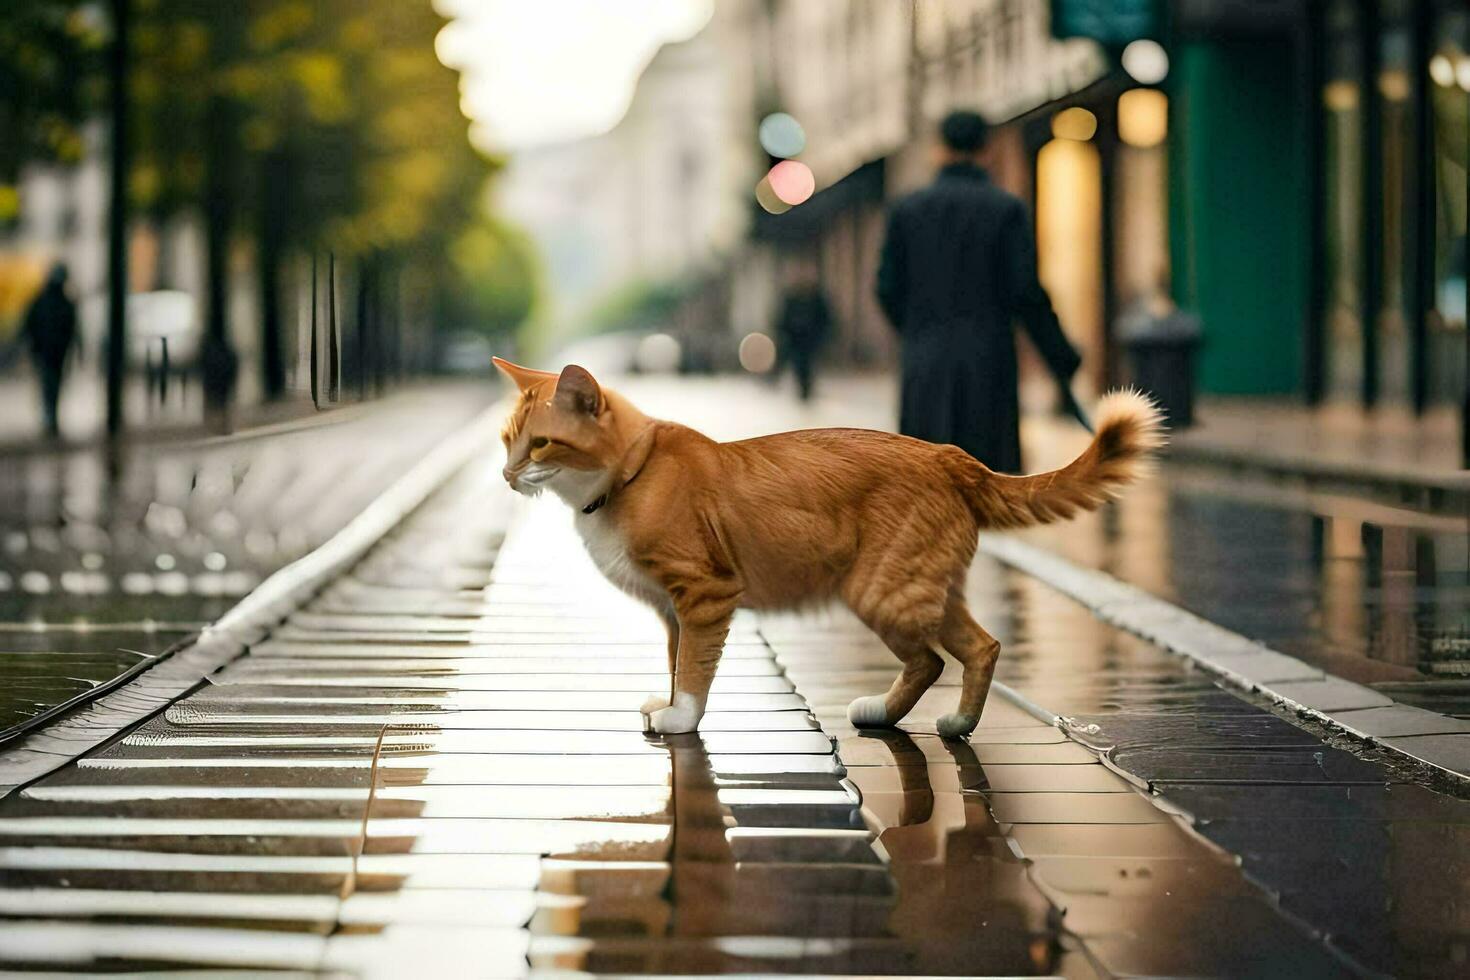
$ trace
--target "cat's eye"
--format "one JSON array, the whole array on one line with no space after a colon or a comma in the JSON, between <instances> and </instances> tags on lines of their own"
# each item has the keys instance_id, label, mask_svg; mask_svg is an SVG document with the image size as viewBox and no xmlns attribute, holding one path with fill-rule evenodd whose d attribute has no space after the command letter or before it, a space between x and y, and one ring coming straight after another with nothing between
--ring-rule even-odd
<instances>
[{"instance_id":1,"label":"cat's eye","mask_svg":"<svg viewBox=\"0 0 1470 980\"><path fill-rule=\"evenodd\" d=\"M533 451L545 448L550 445L550 440L545 437L534 437L530 443L530 449Z\"/></svg>"}]
</instances>

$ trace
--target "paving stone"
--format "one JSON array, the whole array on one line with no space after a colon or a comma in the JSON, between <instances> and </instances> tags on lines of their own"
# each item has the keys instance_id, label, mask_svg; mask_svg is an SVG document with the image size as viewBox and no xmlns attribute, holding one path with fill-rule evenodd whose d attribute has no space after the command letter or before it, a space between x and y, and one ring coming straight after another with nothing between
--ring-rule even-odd
<instances>
[{"instance_id":1,"label":"paving stone","mask_svg":"<svg viewBox=\"0 0 1470 980\"><path fill-rule=\"evenodd\" d=\"M1102 795L1063 792L1009 793L991 791L985 795L996 821L1013 824L1045 824L1072 823L1109 825L1161 823L1170 819L1146 798L1135 793L1122 793Z\"/></svg>"},{"instance_id":2,"label":"paving stone","mask_svg":"<svg viewBox=\"0 0 1470 980\"><path fill-rule=\"evenodd\" d=\"M1368 736L1384 738L1410 736L1461 734L1470 733L1470 721L1454 718L1435 712L1400 704L1390 706L1338 711L1333 713L1333 720L1355 732Z\"/></svg>"},{"instance_id":3,"label":"paving stone","mask_svg":"<svg viewBox=\"0 0 1470 980\"><path fill-rule=\"evenodd\" d=\"M1179 828L1169 823L1113 825L1031 823L1014 826L1012 835L1021 853L1030 858L1061 856L1106 856L1136 858L1188 858L1199 854L1198 847Z\"/></svg>"},{"instance_id":4,"label":"paving stone","mask_svg":"<svg viewBox=\"0 0 1470 980\"><path fill-rule=\"evenodd\" d=\"M1330 713L1338 711L1389 706L1394 703L1392 699L1370 688L1333 677L1326 677L1320 680L1295 681L1271 684L1272 693L1302 706Z\"/></svg>"},{"instance_id":5,"label":"paving stone","mask_svg":"<svg viewBox=\"0 0 1470 980\"><path fill-rule=\"evenodd\" d=\"M1383 742L1417 759L1453 773L1461 774L1470 773L1470 735L1462 734L1419 735L1384 738Z\"/></svg>"}]
</instances>

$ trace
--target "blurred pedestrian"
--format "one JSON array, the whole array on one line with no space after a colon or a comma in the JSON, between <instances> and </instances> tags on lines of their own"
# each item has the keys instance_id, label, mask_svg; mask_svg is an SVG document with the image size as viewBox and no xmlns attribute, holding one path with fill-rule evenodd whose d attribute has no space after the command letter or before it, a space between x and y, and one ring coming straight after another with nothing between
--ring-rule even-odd
<instances>
[{"instance_id":1,"label":"blurred pedestrian","mask_svg":"<svg viewBox=\"0 0 1470 980\"><path fill-rule=\"evenodd\" d=\"M787 272L786 285L776 330L779 356L783 365L790 364L797 380L799 396L802 402L809 401L812 395L816 360L830 333L831 315L821 287L817 268L813 262L804 260L792 263Z\"/></svg>"},{"instance_id":2,"label":"blurred pedestrian","mask_svg":"<svg viewBox=\"0 0 1470 980\"><path fill-rule=\"evenodd\" d=\"M46 437L55 439L60 437L58 414L59 398L68 355L75 341L77 319L76 308L66 289L68 270L63 263L57 262L53 267L45 284L25 314L22 331L30 349L32 363L39 382Z\"/></svg>"},{"instance_id":3,"label":"blurred pedestrian","mask_svg":"<svg viewBox=\"0 0 1470 980\"><path fill-rule=\"evenodd\" d=\"M930 441L955 444L998 472L1022 471L1019 432L1018 377L1013 322L1019 317L1041 355L1065 389L1081 360L1066 338L1037 273L1034 237L1024 203L992 182L981 164L988 126L977 113L956 110L941 122L940 170L933 184L897 202L891 211L877 279L877 297L902 341L900 432Z\"/></svg>"}]
</instances>

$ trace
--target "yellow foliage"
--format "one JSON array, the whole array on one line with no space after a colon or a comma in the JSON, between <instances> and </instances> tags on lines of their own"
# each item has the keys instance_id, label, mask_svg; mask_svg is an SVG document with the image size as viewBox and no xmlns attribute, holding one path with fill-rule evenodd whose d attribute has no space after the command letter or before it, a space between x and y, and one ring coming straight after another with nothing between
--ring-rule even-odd
<instances>
[{"instance_id":1,"label":"yellow foliage","mask_svg":"<svg viewBox=\"0 0 1470 980\"><path fill-rule=\"evenodd\" d=\"M349 50L362 51L372 48L377 40L375 31L372 22L367 17L355 17L347 20L342 25L340 35L343 46Z\"/></svg>"},{"instance_id":2,"label":"yellow foliage","mask_svg":"<svg viewBox=\"0 0 1470 980\"><path fill-rule=\"evenodd\" d=\"M19 329L21 317L45 283L48 267L39 256L22 253L0 253L0 340L6 340L11 332Z\"/></svg>"},{"instance_id":3,"label":"yellow foliage","mask_svg":"<svg viewBox=\"0 0 1470 980\"><path fill-rule=\"evenodd\" d=\"M250 25L248 32L250 45L259 51L277 47L293 40L305 33L313 24L313 11L309 4L301 2L284 2L257 17Z\"/></svg>"},{"instance_id":4,"label":"yellow foliage","mask_svg":"<svg viewBox=\"0 0 1470 980\"><path fill-rule=\"evenodd\" d=\"M278 145L280 138L279 129L273 121L265 118L258 117L247 120L242 129L242 141L246 149L255 152L263 152L271 149Z\"/></svg>"},{"instance_id":5,"label":"yellow foliage","mask_svg":"<svg viewBox=\"0 0 1470 980\"><path fill-rule=\"evenodd\" d=\"M259 96L265 89L270 79L268 73L259 66L251 63L246 63L232 66L224 72L222 79L223 91L237 98L248 99Z\"/></svg>"},{"instance_id":6,"label":"yellow foliage","mask_svg":"<svg viewBox=\"0 0 1470 980\"><path fill-rule=\"evenodd\" d=\"M162 176L158 167L153 162L137 164L132 170L129 181L129 196L136 202L145 207L155 202L160 194L162 186Z\"/></svg>"},{"instance_id":7,"label":"yellow foliage","mask_svg":"<svg viewBox=\"0 0 1470 980\"><path fill-rule=\"evenodd\" d=\"M132 42L133 50L138 57L146 57L154 54L163 48L163 33L158 27L147 24L141 24L133 31Z\"/></svg>"},{"instance_id":8,"label":"yellow foliage","mask_svg":"<svg viewBox=\"0 0 1470 980\"><path fill-rule=\"evenodd\" d=\"M84 152L84 144L80 135L74 130L68 130L55 141L55 152L59 162L75 164L81 160Z\"/></svg>"},{"instance_id":9,"label":"yellow foliage","mask_svg":"<svg viewBox=\"0 0 1470 980\"><path fill-rule=\"evenodd\" d=\"M313 52L300 55L293 59L292 73L302 89L308 113L319 123L331 124L343 121L350 115L352 106L344 84L342 66L339 60L331 54Z\"/></svg>"},{"instance_id":10,"label":"yellow foliage","mask_svg":"<svg viewBox=\"0 0 1470 980\"><path fill-rule=\"evenodd\" d=\"M20 202L20 195L19 190L16 186L9 184L0 184L0 221L7 221L12 220L19 214Z\"/></svg>"},{"instance_id":11,"label":"yellow foliage","mask_svg":"<svg viewBox=\"0 0 1470 980\"><path fill-rule=\"evenodd\" d=\"M197 22L188 21L180 24L175 31L170 49L173 63L180 69L187 70L202 63L208 58L210 42L208 32L204 25Z\"/></svg>"}]
</instances>

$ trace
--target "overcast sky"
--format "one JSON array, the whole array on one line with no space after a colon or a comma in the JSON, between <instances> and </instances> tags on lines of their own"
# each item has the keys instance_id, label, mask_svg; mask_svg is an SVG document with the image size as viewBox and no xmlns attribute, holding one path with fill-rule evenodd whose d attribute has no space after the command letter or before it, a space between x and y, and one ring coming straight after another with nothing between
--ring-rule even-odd
<instances>
[{"instance_id":1,"label":"overcast sky","mask_svg":"<svg viewBox=\"0 0 1470 980\"><path fill-rule=\"evenodd\" d=\"M461 71L461 107L472 121L471 138L482 149L509 151L601 134L614 126L625 114L640 75L662 44L691 38L710 20L714 0L434 0L437 11L453 20L440 34L435 47L441 60Z\"/></svg>"}]
</instances>

